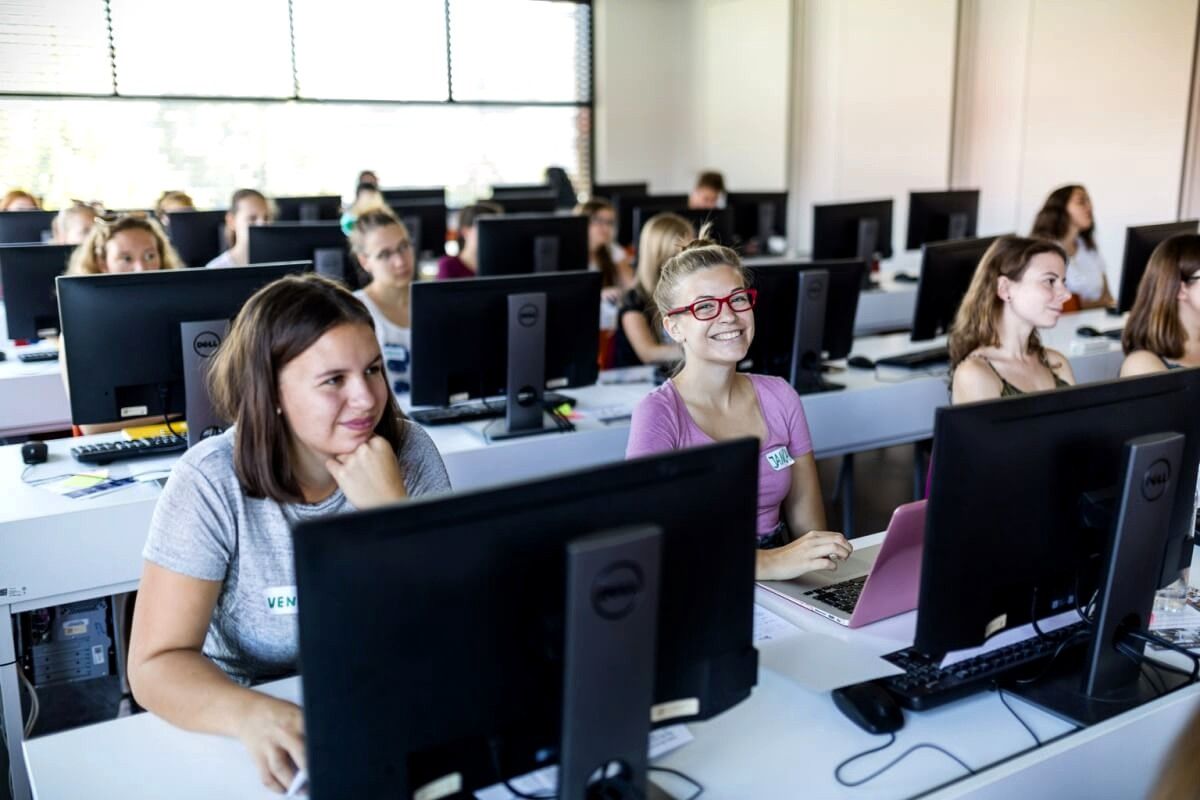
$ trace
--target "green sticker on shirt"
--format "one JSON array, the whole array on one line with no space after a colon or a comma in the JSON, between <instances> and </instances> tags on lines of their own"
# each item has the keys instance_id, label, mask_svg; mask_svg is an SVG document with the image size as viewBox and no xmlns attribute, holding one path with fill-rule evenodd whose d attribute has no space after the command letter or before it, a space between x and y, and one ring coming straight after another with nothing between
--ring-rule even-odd
<instances>
[{"instance_id":1,"label":"green sticker on shirt","mask_svg":"<svg viewBox=\"0 0 1200 800\"><path fill-rule=\"evenodd\" d=\"M789 467L795 463L786 447L782 446L766 454L766 459L773 470L780 471Z\"/></svg>"}]
</instances>

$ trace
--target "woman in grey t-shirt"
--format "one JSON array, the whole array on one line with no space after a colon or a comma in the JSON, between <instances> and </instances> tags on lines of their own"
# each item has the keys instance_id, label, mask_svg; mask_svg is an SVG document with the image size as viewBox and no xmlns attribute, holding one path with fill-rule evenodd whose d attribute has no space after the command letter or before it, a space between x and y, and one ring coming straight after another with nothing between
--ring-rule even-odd
<instances>
[{"instance_id":1,"label":"woman in grey t-shirt","mask_svg":"<svg viewBox=\"0 0 1200 800\"><path fill-rule=\"evenodd\" d=\"M297 520L394 503L411 496L450 491L449 481L440 456L422 428L402 418L389 388L369 311L347 291L332 281L311 274L285 278L258 291L240 312L213 365L209 384L215 407L236 426L188 451L177 464L156 507L144 553L145 563L134 620L128 674L139 704L185 729L239 737L250 751L267 786L282 791L305 761L302 713L296 705L248 690L247 684L295 672L298 651L297 602L290 526Z\"/></svg>"}]
</instances>

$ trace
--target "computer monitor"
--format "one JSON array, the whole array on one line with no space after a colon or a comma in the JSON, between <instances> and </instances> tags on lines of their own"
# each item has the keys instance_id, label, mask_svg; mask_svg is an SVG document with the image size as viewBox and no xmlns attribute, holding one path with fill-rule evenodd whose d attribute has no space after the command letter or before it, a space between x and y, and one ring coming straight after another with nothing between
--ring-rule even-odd
<instances>
[{"instance_id":1,"label":"computer monitor","mask_svg":"<svg viewBox=\"0 0 1200 800\"><path fill-rule=\"evenodd\" d=\"M55 279L66 271L68 259L75 247L70 245L31 244L27 245L0 245L0 287L3 291L8 339L35 339L57 334L60 330Z\"/></svg>"},{"instance_id":2,"label":"computer monitor","mask_svg":"<svg viewBox=\"0 0 1200 800\"><path fill-rule=\"evenodd\" d=\"M203 267L228 247L225 230L226 210L211 210L201 211L190 210L170 212L166 228L170 241L184 263L190 267Z\"/></svg>"},{"instance_id":3,"label":"computer monitor","mask_svg":"<svg viewBox=\"0 0 1200 800\"><path fill-rule=\"evenodd\" d=\"M698 233L706 225L710 226L708 237L719 243L731 247L735 245L733 229L733 213L730 208L718 209L691 209L684 205L672 208L659 208L657 203L653 203L648 207L642 204L645 198L636 199L632 214L633 233L634 241L640 241L641 228L651 218L660 213L673 213L689 221Z\"/></svg>"},{"instance_id":4,"label":"computer monitor","mask_svg":"<svg viewBox=\"0 0 1200 800\"><path fill-rule=\"evenodd\" d=\"M356 264L349 250L347 240L339 224L326 222L306 223L291 222L260 226L251 226L249 233L249 258L251 264L270 263L289 261L312 261L317 272L342 282L352 289L360 288Z\"/></svg>"},{"instance_id":5,"label":"computer monitor","mask_svg":"<svg viewBox=\"0 0 1200 800\"><path fill-rule=\"evenodd\" d=\"M281 277L312 269L311 263L306 261L228 269L169 270L146 272L58 277L57 287L72 417L74 424L113 423L136 417L185 413L191 386L185 386L185 350L182 345L181 324L231 320L253 292ZM200 356L210 355L223 337L223 332L210 331L208 336L197 335L189 350Z\"/></svg>"},{"instance_id":6,"label":"computer monitor","mask_svg":"<svg viewBox=\"0 0 1200 800\"><path fill-rule=\"evenodd\" d=\"M1200 224L1196 219L1179 222L1129 227L1126 233L1118 300L1118 312L1122 314L1131 310L1135 301L1140 283L1153 250L1163 241L1172 236L1183 234L1196 234Z\"/></svg>"},{"instance_id":7,"label":"computer monitor","mask_svg":"<svg viewBox=\"0 0 1200 800\"><path fill-rule=\"evenodd\" d=\"M276 221L315 222L326 220L336 221L340 219L342 202L340 196L334 195L323 195L319 196L303 196L275 197Z\"/></svg>"},{"instance_id":8,"label":"computer monitor","mask_svg":"<svg viewBox=\"0 0 1200 800\"><path fill-rule=\"evenodd\" d=\"M643 221L656 213L687 208L688 196L684 194L661 195L636 194L612 197L617 213L617 240L620 245L631 247L637 247L640 234L640 224L635 231L634 216L635 208L641 208Z\"/></svg>"},{"instance_id":9,"label":"computer monitor","mask_svg":"<svg viewBox=\"0 0 1200 800\"><path fill-rule=\"evenodd\" d=\"M594 198L600 198L615 202L615 198L621 196L645 196L649 194L648 183L644 182L635 182L633 183L612 183L608 184L598 183L593 183L591 195Z\"/></svg>"},{"instance_id":10,"label":"computer monitor","mask_svg":"<svg viewBox=\"0 0 1200 800\"><path fill-rule=\"evenodd\" d=\"M907 228L906 250L915 250L928 243L976 237L979 197L979 190L954 190L948 191L910 192Z\"/></svg>"},{"instance_id":11,"label":"computer monitor","mask_svg":"<svg viewBox=\"0 0 1200 800\"><path fill-rule=\"evenodd\" d=\"M553 191L537 191L539 192L516 193L507 193L492 197L491 202L497 203L502 207L505 214L547 214L555 212L558 207L558 200L557 193Z\"/></svg>"},{"instance_id":12,"label":"computer monitor","mask_svg":"<svg viewBox=\"0 0 1200 800\"><path fill-rule=\"evenodd\" d=\"M1191 369L939 409L936 413L931 486L923 548L915 648L932 656L978 645L995 632L1089 605L1112 535L1120 531L1154 544L1135 564L1125 564L1113 577L1133 581L1138 570L1149 566L1143 625L1155 587L1171 583L1191 560L1197 461L1200 456L1200 370ZM1122 448L1132 440L1160 433L1183 434L1182 456L1127 479ZM1129 500L1154 500L1165 491L1171 479L1178 490L1164 496L1160 521L1143 530L1128 530L1125 508Z\"/></svg>"},{"instance_id":13,"label":"computer monitor","mask_svg":"<svg viewBox=\"0 0 1200 800\"><path fill-rule=\"evenodd\" d=\"M491 186L492 192L491 199L498 202L505 196L518 195L518 196L553 192L553 188L547 183L541 183L537 184L499 184Z\"/></svg>"},{"instance_id":14,"label":"computer monitor","mask_svg":"<svg viewBox=\"0 0 1200 800\"><path fill-rule=\"evenodd\" d=\"M889 258L892 254L892 231L893 201L889 199L875 201L813 205L813 230L812 259L819 260L854 258L870 262L877 258Z\"/></svg>"},{"instance_id":15,"label":"computer monitor","mask_svg":"<svg viewBox=\"0 0 1200 800\"><path fill-rule=\"evenodd\" d=\"M747 354L746 370L787 378L801 393L842 388L821 379L821 358L837 359L849 356L854 338L854 326L863 275L867 268L866 262L853 260L810 262L772 260L746 262L751 286L759 290L755 310L755 336ZM801 281L801 276L807 273L823 274L824 287Z\"/></svg>"},{"instance_id":16,"label":"computer monitor","mask_svg":"<svg viewBox=\"0 0 1200 800\"><path fill-rule=\"evenodd\" d=\"M588 241L588 219L583 216L568 216L549 214L506 214L502 216L484 216L476 221L478 275L487 276L586 270L589 264Z\"/></svg>"},{"instance_id":17,"label":"computer monitor","mask_svg":"<svg viewBox=\"0 0 1200 800\"><path fill-rule=\"evenodd\" d=\"M432 200L405 200L389 203L391 209L407 228L415 251L419 258L428 259L439 258L445 254L445 244L447 236L447 209L444 201L437 199Z\"/></svg>"},{"instance_id":18,"label":"computer monitor","mask_svg":"<svg viewBox=\"0 0 1200 800\"><path fill-rule=\"evenodd\" d=\"M465 399L507 395L507 423L489 428L489 438L503 438L520 433L541 433L545 428L541 402L544 390L595 384L598 376L599 321L601 277L597 271L415 283L411 292L412 363L411 368L411 400L414 405L445 405Z\"/></svg>"},{"instance_id":19,"label":"computer monitor","mask_svg":"<svg viewBox=\"0 0 1200 800\"><path fill-rule=\"evenodd\" d=\"M23 244L49 242L52 237L52 223L57 212L38 210L16 211L0 212L0 244L25 243Z\"/></svg>"},{"instance_id":20,"label":"computer monitor","mask_svg":"<svg viewBox=\"0 0 1200 800\"><path fill-rule=\"evenodd\" d=\"M332 797L420 797L423 786L454 785L467 797L475 790L557 762L563 788L555 797L583 800L581 783L601 761L624 760L637 789L624 797L656 797L642 785L650 727L712 718L747 698L756 682L757 654L752 643L757 441L741 439L499 488L406 503L299 524L294 531L301 667L310 789L315 800ZM658 560L628 552L648 539L657 543Z\"/></svg>"},{"instance_id":21,"label":"computer monitor","mask_svg":"<svg viewBox=\"0 0 1200 800\"><path fill-rule=\"evenodd\" d=\"M781 252L786 249L787 235L787 192L729 193L726 204L733 212L733 239L736 245L749 253L767 254L773 252L771 248L773 240L779 243Z\"/></svg>"},{"instance_id":22,"label":"computer monitor","mask_svg":"<svg viewBox=\"0 0 1200 800\"><path fill-rule=\"evenodd\" d=\"M977 267L984 254L998 237L992 236L924 245L911 334L912 341L929 340L949 331Z\"/></svg>"},{"instance_id":23,"label":"computer monitor","mask_svg":"<svg viewBox=\"0 0 1200 800\"><path fill-rule=\"evenodd\" d=\"M441 186L433 187L403 188L389 188L380 190L385 202L390 206L396 203L404 203L416 201L427 202L431 201L445 203L445 188Z\"/></svg>"}]
</instances>

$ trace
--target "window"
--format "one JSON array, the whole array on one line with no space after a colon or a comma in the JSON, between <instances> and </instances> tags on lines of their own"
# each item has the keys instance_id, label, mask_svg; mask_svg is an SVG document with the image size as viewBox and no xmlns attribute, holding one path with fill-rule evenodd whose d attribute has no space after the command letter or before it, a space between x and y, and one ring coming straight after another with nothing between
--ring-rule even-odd
<instances>
[{"instance_id":1,"label":"window","mask_svg":"<svg viewBox=\"0 0 1200 800\"><path fill-rule=\"evenodd\" d=\"M112 91L111 66L107 37L104 3L87 0L65 0L51 5L40 0L6 0L0 8L0 92L62 93L108 93Z\"/></svg>"}]
</instances>

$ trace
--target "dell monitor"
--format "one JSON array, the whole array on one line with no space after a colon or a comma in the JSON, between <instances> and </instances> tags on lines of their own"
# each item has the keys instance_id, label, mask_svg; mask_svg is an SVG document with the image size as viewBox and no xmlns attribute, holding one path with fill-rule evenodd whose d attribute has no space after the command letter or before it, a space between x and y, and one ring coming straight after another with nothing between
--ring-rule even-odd
<instances>
[{"instance_id":1,"label":"dell monitor","mask_svg":"<svg viewBox=\"0 0 1200 800\"><path fill-rule=\"evenodd\" d=\"M8 338L31 340L59 334L60 329L55 282L57 277L65 272L68 260L75 247L70 245L0 245L0 288L3 292L6 316Z\"/></svg>"},{"instance_id":2,"label":"dell monitor","mask_svg":"<svg viewBox=\"0 0 1200 800\"><path fill-rule=\"evenodd\" d=\"M877 258L889 258L892 254L892 231L893 201L889 199L875 201L817 205L813 206L812 256L813 260L845 259L850 258L872 262Z\"/></svg>"},{"instance_id":3,"label":"dell monitor","mask_svg":"<svg viewBox=\"0 0 1200 800\"><path fill-rule=\"evenodd\" d=\"M568 216L549 214L506 214L502 216L481 217L476 222L478 275L483 276L514 275L563 271L588 270L588 218L579 215Z\"/></svg>"},{"instance_id":4,"label":"dell monitor","mask_svg":"<svg viewBox=\"0 0 1200 800\"><path fill-rule=\"evenodd\" d=\"M307 196L277 197L273 200L276 210L276 221L304 222L335 221L340 219L342 202L340 196L334 195L323 195L321 196Z\"/></svg>"},{"instance_id":5,"label":"dell monitor","mask_svg":"<svg viewBox=\"0 0 1200 800\"><path fill-rule=\"evenodd\" d=\"M816 262L777 261L748 261L745 266L750 274L749 285L759 290L755 310L755 335L744 363L746 371L779 376L789 380L800 394L843 387L824 381L821 375L821 358L840 359L850 354L854 337L854 324L866 262L847 260ZM809 273L821 276L815 283L801 278Z\"/></svg>"},{"instance_id":6,"label":"dell monitor","mask_svg":"<svg viewBox=\"0 0 1200 800\"><path fill-rule=\"evenodd\" d=\"M553 192L553 188L547 183L542 183L538 184L499 184L491 186L492 192L491 200L501 203L504 196L535 194Z\"/></svg>"},{"instance_id":7,"label":"dell monitor","mask_svg":"<svg viewBox=\"0 0 1200 800\"><path fill-rule=\"evenodd\" d=\"M508 402L505 424L489 427L489 439L546 432L542 402L545 390L594 384L598 378L599 321L601 278L599 272L572 272L555 274L483 278L413 284L411 296L412 361L411 366L411 402L415 405L445 405L463 400L505 394Z\"/></svg>"},{"instance_id":8,"label":"dell monitor","mask_svg":"<svg viewBox=\"0 0 1200 800\"><path fill-rule=\"evenodd\" d=\"M641 203L646 198L636 199L632 214L633 236L635 241L640 241L641 229L648 220L659 213L673 213L687 220L699 234L705 225L709 226L708 237L723 245L732 247L735 243L733 229L733 213L731 209L690 209L686 205L670 208L658 208L656 202L647 207Z\"/></svg>"},{"instance_id":9,"label":"dell monitor","mask_svg":"<svg viewBox=\"0 0 1200 800\"><path fill-rule=\"evenodd\" d=\"M766 254L786 250L787 230L787 193L749 193L740 192L728 194L727 205L733 212L733 241L745 254ZM778 244L776 251L771 250L773 242Z\"/></svg>"},{"instance_id":10,"label":"dell monitor","mask_svg":"<svg viewBox=\"0 0 1200 800\"><path fill-rule=\"evenodd\" d=\"M167 270L146 272L58 277L57 288L72 419L76 425L111 423L139 417L196 412L192 401L196 390L207 400L206 392L186 378L190 354L207 357L225 334L206 325L192 337L181 333L189 323L228 323L255 291L281 277L312 269L308 261L227 269ZM189 434L202 425L189 425Z\"/></svg>"},{"instance_id":11,"label":"dell monitor","mask_svg":"<svg viewBox=\"0 0 1200 800\"><path fill-rule=\"evenodd\" d=\"M756 682L757 654L752 644L758 442L741 439L498 488L401 503L386 508L303 522L294 529L303 707L311 797L435 797L433 786L455 786L462 796L539 767L559 763L560 799L661 796L645 782L647 737L652 726L710 719L748 698ZM595 794L583 788L596 767L618 761L628 794Z\"/></svg>"},{"instance_id":12,"label":"dell monitor","mask_svg":"<svg viewBox=\"0 0 1200 800\"><path fill-rule=\"evenodd\" d=\"M648 182L638 183L613 183L609 184L597 183L593 184L591 195L592 199L605 199L615 203L615 198L623 196L635 197L649 195Z\"/></svg>"},{"instance_id":13,"label":"dell monitor","mask_svg":"<svg viewBox=\"0 0 1200 800\"><path fill-rule=\"evenodd\" d=\"M1137 295L1138 289L1153 250L1163 241L1172 236L1183 234L1196 234L1200 223L1196 220L1132 227L1127 227L1122 264L1122 268L1118 299L1118 313L1122 314L1131 310Z\"/></svg>"},{"instance_id":14,"label":"dell monitor","mask_svg":"<svg viewBox=\"0 0 1200 800\"><path fill-rule=\"evenodd\" d=\"M1047 616L1083 609L1102 580L1104 561L1110 563L1116 534L1140 553L1106 573L1118 582L1142 581L1141 598L1117 615L1134 627L1144 627L1155 588L1172 583L1191 560L1197 461L1200 457L1200 370L1184 370L937 409L932 466L914 647L925 654L937 654L980 645L989 635ZM1182 437L1177 453L1161 455L1164 464L1128 475L1126 445L1162 435ZM1145 526L1125 512L1140 499L1160 502L1158 517ZM1113 642L1106 638L1093 655L1112 664ZM1075 701L1084 674L1074 675ZM1102 591L1098 599L1101 610L1111 598ZM1038 701L1055 710L1056 702L1044 696ZM1078 708L1064 715L1085 724L1090 721L1074 715ZM1102 611L1092 623L1093 635L1104 615Z\"/></svg>"},{"instance_id":15,"label":"dell monitor","mask_svg":"<svg viewBox=\"0 0 1200 800\"><path fill-rule=\"evenodd\" d=\"M52 223L57 212L38 210L16 211L0 212L0 244L10 244L21 243L25 244L49 242L52 238Z\"/></svg>"},{"instance_id":16,"label":"dell monitor","mask_svg":"<svg viewBox=\"0 0 1200 800\"><path fill-rule=\"evenodd\" d=\"M447 209L444 201L437 199L406 200L389 203L391 209L407 228L413 247L418 259L435 259L445 255L445 245L447 234Z\"/></svg>"},{"instance_id":17,"label":"dell monitor","mask_svg":"<svg viewBox=\"0 0 1200 800\"><path fill-rule=\"evenodd\" d=\"M279 223L263 226L251 226L249 233L249 259L251 264L271 263L286 261L311 261L318 273L342 282L352 289L360 288L356 264L349 250L347 240L339 224L327 222L312 223Z\"/></svg>"},{"instance_id":18,"label":"dell monitor","mask_svg":"<svg viewBox=\"0 0 1200 800\"><path fill-rule=\"evenodd\" d=\"M491 202L499 204L503 208L504 214L550 214L555 212L558 207L557 193L553 191L539 191L541 192L517 193L505 194L491 197Z\"/></svg>"},{"instance_id":19,"label":"dell monitor","mask_svg":"<svg viewBox=\"0 0 1200 800\"><path fill-rule=\"evenodd\" d=\"M950 191L910 192L906 242L906 250L915 250L928 243L976 237L979 199L979 190L954 190Z\"/></svg>"},{"instance_id":20,"label":"dell monitor","mask_svg":"<svg viewBox=\"0 0 1200 800\"><path fill-rule=\"evenodd\" d=\"M404 203L417 201L426 202L438 202L445 203L445 188L441 186L434 187L404 188L391 188L379 190L385 201L390 207L396 203Z\"/></svg>"},{"instance_id":21,"label":"dell monitor","mask_svg":"<svg viewBox=\"0 0 1200 800\"><path fill-rule=\"evenodd\" d=\"M924 245L911 334L912 341L929 340L949 331L979 263L988 249L998 237L993 236Z\"/></svg>"},{"instance_id":22,"label":"dell monitor","mask_svg":"<svg viewBox=\"0 0 1200 800\"><path fill-rule=\"evenodd\" d=\"M617 241L621 246L638 247L640 232L640 224L635 228L634 219L635 209L642 209L641 216L643 222L655 214L664 211L673 211L687 208L688 196L684 194L674 195L659 195L642 194L638 195L619 196L613 200L617 213Z\"/></svg>"},{"instance_id":23,"label":"dell monitor","mask_svg":"<svg viewBox=\"0 0 1200 800\"><path fill-rule=\"evenodd\" d=\"M226 210L209 210L205 211L188 210L170 212L165 230L171 242L184 264L190 267L203 267L227 249L228 245L225 229Z\"/></svg>"}]
</instances>

